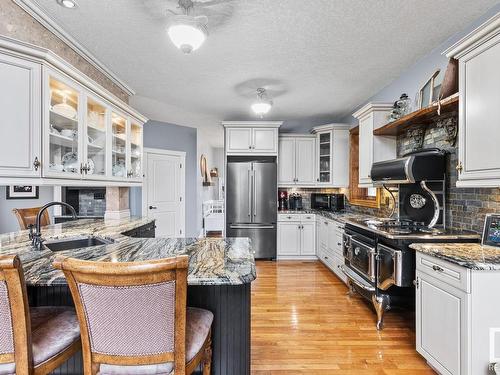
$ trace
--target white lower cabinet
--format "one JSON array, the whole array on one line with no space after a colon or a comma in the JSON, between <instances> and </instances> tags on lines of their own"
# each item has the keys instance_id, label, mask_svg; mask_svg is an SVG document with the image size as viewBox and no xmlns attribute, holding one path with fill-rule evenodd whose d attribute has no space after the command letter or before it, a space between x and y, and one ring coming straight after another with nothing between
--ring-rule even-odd
<instances>
[{"instance_id":1,"label":"white lower cabinet","mask_svg":"<svg viewBox=\"0 0 500 375\"><path fill-rule=\"evenodd\" d=\"M495 287L500 284L500 270L473 270L421 253L416 253L416 349L439 374L454 375L485 375L494 373L490 370L491 363L500 362L500 299Z\"/></svg>"},{"instance_id":2,"label":"white lower cabinet","mask_svg":"<svg viewBox=\"0 0 500 375\"><path fill-rule=\"evenodd\" d=\"M277 228L277 257L282 259L287 258L308 259L315 258L316 254L316 234L315 215L307 214L279 214Z\"/></svg>"},{"instance_id":3,"label":"white lower cabinet","mask_svg":"<svg viewBox=\"0 0 500 375\"><path fill-rule=\"evenodd\" d=\"M317 255L320 261L321 261L340 278L343 282L347 284L347 278L340 268L344 263L344 259L342 249L342 238L344 230L342 223L332 220L320 217L318 228L318 239L319 243L317 249Z\"/></svg>"}]
</instances>

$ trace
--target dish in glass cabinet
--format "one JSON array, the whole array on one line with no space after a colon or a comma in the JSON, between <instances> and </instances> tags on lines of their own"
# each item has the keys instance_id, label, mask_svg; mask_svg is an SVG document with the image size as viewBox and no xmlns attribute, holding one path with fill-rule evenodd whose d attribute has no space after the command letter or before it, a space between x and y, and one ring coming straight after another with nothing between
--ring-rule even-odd
<instances>
[{"instance_id":1,"label":"dish in glass cabinet","mask_svg":"<svg viewBox=\"0 0 500 375\"><path fill-rule=\"evenodd\" d=\"M69 172L75 173L78 172L78 157L76 153L74 152L69 152L62 156L62 164L64 168L64 171Z\"/></svg>"},{"instance_id":2,"label":"dish in glass cabinet","mask_svg":"<svg viewBox=\"0 0 500 375\"><path fill-rule=\"evenodd\" d=\"M50 163L49 166L50 169L52 170L61 172L64 171L64 166L61 164Z\"/></svg>"},{"instance_id":3,"label":"dish in glass cabinet","mask_svg":"<svg viewBox=\"0 0 500 375\"><path fill-rule=\"evenodd\" d=\"M70 138L76 138L77 134L77 132L76 130L68 129L64 129L60 132L62 136Z\"/></svg>"},{"instance_id":4,"label":"dish in glass cabinet","mask_svg":"<svg viewBox=\"0 0 500 375\"><path fill-rule=\"evenodd\" d=\"M66 103L59 103L61 104L57 104L52 107L53 112L57 113L58 114L71 119L75 119L77 114L77 112L75 108L74 108L70 105Z\"/></svg>"},{"instance_id":5,"label":"dish in glass cabinet","mask_svg":"<svg viewBox=\"0 0 500 375\"><path fill-rule=\"evenodd\" d=\"M87 163L88 168L87 173L87 174L91 175L94 174L95 169L95 165L93 160L90 158L88 158Z\"/></svg>"}]
</instances>

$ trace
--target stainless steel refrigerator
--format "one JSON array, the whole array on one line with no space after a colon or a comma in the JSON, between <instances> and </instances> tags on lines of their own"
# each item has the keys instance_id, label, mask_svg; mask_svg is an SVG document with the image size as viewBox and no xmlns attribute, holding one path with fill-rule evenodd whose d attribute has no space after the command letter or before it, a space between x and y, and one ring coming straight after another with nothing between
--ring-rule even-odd
<instances>
[{"instance_id":1,"label":"stainless steel refrigerator","mask_svg":"<svg viewBox=\"0 0 500 375\"><path fill-rule=\"evenodd\" d=\"M226 236L231 237L249 237L257 259L268 258L276 258L277 187L277 166L275 157L230 157L227 162L226 199Z\"/></svg>"}]
</instances>

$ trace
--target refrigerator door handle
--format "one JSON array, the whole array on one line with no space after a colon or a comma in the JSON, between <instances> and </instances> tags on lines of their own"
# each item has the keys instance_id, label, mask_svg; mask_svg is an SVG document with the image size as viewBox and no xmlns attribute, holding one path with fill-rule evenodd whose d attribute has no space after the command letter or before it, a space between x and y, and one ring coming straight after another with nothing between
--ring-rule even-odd
<instances>
[{"instance_id":1,"label":"refrigerator door handle","mask_svg":"<svg viewBox=\"0 0 500 375\"><path fill-rule=\"evenodd\" d=\"M250 170L248 170L248 211L248 217L251 217L252 211L251 213L252 207L252 182L251 184L252 178L252 171Z\"/></svg>"},{"instance_id":2,"label":"refrigerator door handle","mask_svg":"<svg viewBox=\"0 0 500 375\"><path fill-rule=\"evenodd\" d=\"M253 216L256 217L257 215L257 201L256 197L257 179L257 175L254 170L253 175Z\"/></svg>"},{"instance_id":3,"label":"refrigerator door handle","mask_svg":"<svg viewBox=\"0 0 500 375\"><path fill-rule=\"evenodd\" d=\"M273 225L261 225L243 224L239 224L241 225L236 224L234 225L230 225L230 229L273 229L276 227Z\"/></svg>"}]
</instances>

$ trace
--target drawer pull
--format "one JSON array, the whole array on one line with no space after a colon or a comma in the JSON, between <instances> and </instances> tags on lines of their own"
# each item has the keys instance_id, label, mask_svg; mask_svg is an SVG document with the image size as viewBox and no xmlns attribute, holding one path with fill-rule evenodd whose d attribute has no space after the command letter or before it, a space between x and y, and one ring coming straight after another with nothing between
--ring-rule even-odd
<instances>
[{"instance_id":1,"label":"drawer pull","mask_svg":"<svg viewBox=\"0 0 500 375\"><path fill-rule=\"evenodd\" d=\"M291 216L287 216L288 219L292 219L292 217Z\"/></svg>"},{"instance_id":2,"label":"drawer pull","mask_svg":"<svg viewBox=\"0 0 500 375\"><path fill-rule=\"evenodd\" d=\"M433 265L432 268L434 271L442 272L445 270L441 267L436 265Z\"/></svg>"}]
</instances>

